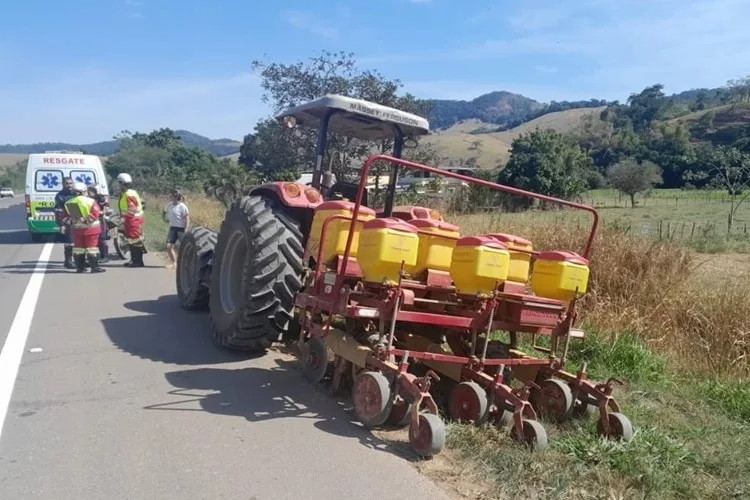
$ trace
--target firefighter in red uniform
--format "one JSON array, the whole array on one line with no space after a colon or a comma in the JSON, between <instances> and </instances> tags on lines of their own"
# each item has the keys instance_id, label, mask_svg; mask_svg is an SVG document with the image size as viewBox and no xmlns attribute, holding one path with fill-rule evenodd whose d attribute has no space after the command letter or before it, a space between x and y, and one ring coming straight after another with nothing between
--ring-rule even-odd
<instances>
[{"instance_id":1,"label":"firefighter in red uniform","mask_svg":"<svg viewBox=\"0 0 750 500\"><path fill-rule=\"evenodd\" d=\"M144 215L142 201L138 193L132 187L132 179L130 175L126 173L122 173L117 176L120 188L120 195L118 205L122 220L125 237L130 247L131 261L124 264L127 267L144 267L143 256L147 252L143 240L143 233Z\"/></svg>"},{"instance_id":2,"label":"firefighter in red uniform","mask_svg":"<svg viewBox=\"0 0 750 500\"><path fill-rule=\"evenodd\" d=\"M73 189L76 195L65 203L65 210L71 222L71 233L73 241L73 258L77 273L83 273L87 260L93 274L106 271L99 264L99 250L98 246L101 227L100 218L101 210L95 200L87 195L87 188L85 184L76 182Z\"/></svg>"}]
</instances>

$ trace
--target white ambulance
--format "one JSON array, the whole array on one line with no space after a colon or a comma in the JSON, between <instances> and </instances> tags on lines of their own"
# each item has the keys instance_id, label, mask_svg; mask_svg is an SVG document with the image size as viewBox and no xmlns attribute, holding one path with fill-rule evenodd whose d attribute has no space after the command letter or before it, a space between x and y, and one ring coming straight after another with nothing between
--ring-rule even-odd
<instances>
[{"instance_id":1,"label":"white ambulance","mask_svg":"<svg viewBox=\"0 0 750 500\"><path fill-rule=\"evenodd\" d=\"M55 196L63 187L63 180L67 177L72 178L74 182L81 182L87 185L98 185L101 193L108 195L107 179L99 156L84 154L80 152L56 151L51 151L43 153L30 154L28 160L25 188L25 198L27 222L27 226L34 241L41 241L47 234L60 234L55 221Z\"/></svg>"}]
</instances>

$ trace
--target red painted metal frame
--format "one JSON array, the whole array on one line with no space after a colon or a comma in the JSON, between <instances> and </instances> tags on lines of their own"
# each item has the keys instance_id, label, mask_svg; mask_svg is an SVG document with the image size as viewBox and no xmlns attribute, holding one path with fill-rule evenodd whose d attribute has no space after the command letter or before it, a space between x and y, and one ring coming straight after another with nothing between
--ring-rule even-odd
<instances>
[{"instance_id":1,"label":"red painted metal frame","mask_svg":"<svg viewBox=\"0 0 750 500\"><path fill-rule=\"evenodd\" d=\"M575 203L445 171L384 155L373 155L365 162L352 216L335 215L324 221L316 265L314 293L298 293L294 303L305 310L322 311L354 318L393 320L394 293L401 297L410 298L408 304L414 304L414 290L421 287L418 283L409 283L404 287L400 279L397 289L389 291L385 297L369 297L359 292L348 291L344 296L337 292L343 289L344 280L357 278L356 274L347 276L346 271L350 264L351 246L368 173L374 161L383 161L461 180L497 190L550 202L590 212L593 217L592 227L582 257L589 258L599 221L598 212L592 207ZM611 379L603 384L595 384L587 379L585 367L575 375L564 371L561 360L550 353L549 359L525 358L479 359L473 355L468 357L426 352L416 352L390 347L384 352L373 352L366 363L372 367L397 373L399 386L413 397L420 400L425 399L430 408L437 412L434 402L428 392L431 379L440 380L431 369L426 377L416 377L406 372L408 359L449 363L462 365L461 377L478 383L490 392L492 401L497 397L503 399L498 406L510 406L514 408L514 426L517 432L523 432L522 418L536 419L536 414L528 400L531 389L540 387L530 380L520 390L513 390L503 382L502 368L494 376L484 372L485 367L538 366L540 375L560 378L570 385L575 400L587 401L598 406L605 432L609 432L608 411L619 411L619 406L612 397ZM562 329L569 331L575 317L575 298L569 305L565 318L560 323L559 318L566 305L554 300L528 296L508 291L496 293L489 301L490 307L464 315L397 309L396 321L432 325L458 330L476 332L488 328L491 320L493 329L555 336L555 345ZM337 219L349 220L350 224L344 256L339 260L332 294L320 294L319 285L325 263L321 262L328 224ZM324 328L311 327L307 332L312 336L326 336L331 317ZM534 307L558 313L545 315L540 313L534 322ZM383 355L403 358L397 366L385 359ZM485 312L490 309L499 316L493 320ZM520 251L534 255L539 252ZM418 418L415 410L411 419ZM351 306L352 298L358 303Z\"/></svg>"},{"instance_id":2,"label":"red painted metal frame","mask_svg":"<svg viewBox=\"0 0 750 500\"><path fill-rule=\"evenodd\" d=\"M584 258L589 258L590 252L599 222L598 212L593 207L527 191L455 173L385 155L373 155L366 160L362 168L358 190L353 213L353 220L357 219L367 181L369 170L375 162L382 161L408 168L425 171L433 174L456 179L472 184L476 184L496 190L571 207L591 213L593 218L592 227L583 255ZM350 253L353 236L354 222L352 220L343 261L347 262ZM337 280L336 287L341 287L341 282Z\"/></svg>"},{"instance_id":3,"label":"red painted metal frame","mask_svg":"<svg viewBox=\"0 0 750 500\"><path fill-rule=\"evenodd\" d=\"M294 208L299 208L314 209L323 202L323 198L318 191L311 187L298 184L300 195L295 197L289 196L283 187L287 184L294 184L287 182L274 182L265 184L255 187L249 191L250 195L257 193L267 193L277 196L284 205ZM316 191L318 195L318 201L314 202L310 202L307 197L306 191Z\"/></svg>"}]
</instances>

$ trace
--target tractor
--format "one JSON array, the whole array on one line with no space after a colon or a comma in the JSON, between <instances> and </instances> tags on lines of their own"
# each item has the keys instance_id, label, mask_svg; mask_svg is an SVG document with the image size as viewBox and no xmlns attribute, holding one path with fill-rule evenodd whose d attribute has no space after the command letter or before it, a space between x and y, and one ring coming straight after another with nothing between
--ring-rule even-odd
<instances>
[{"instance_id":1,"label":"tractor","mask_svg":"<svg viewBox=\"0 0 750 500\"><path fill-rule=\"evenodd\" d=\"M197 226L183 237L179 251L176 284L181 305L186 309L208 308L210 312L210 327L212 338L221 345L234 350L263 351L287 334L295 332L294 309L294 295L302 289L303 257L312 222L315 208L325 201L321 191L327 192L329 198L352 197L358 185L339 180L331 186L322 185L331 174L322 171L328 133L369 141L394 139L393 156L400 157L405 145L414 137L429 134L429 125L426 119L410 113L355 98L329 94L286 111L277 118L287 127L317 127L318 137L312 183L308 186L293 182L275 182L255 187L230 207L218 233ZM383 216L393 215L397 170L394 166L389 183ZM413 210L428 216L436 211L426 211L420 207L396 207L396 215L410 215Z\"/></svg>"},{"instance_id":2,"label":"tractor","mask_svg":"<svg viewBox=\"0 0 750 500\"><path fill-rule=\"evenodd\" d=\"M408 425L411 448L421 457L440 453L446 438L439 405L455 420L510 427L510 436L538 451L547 448L547 435L537 416L558 422L598 413L597 432L610 438L631 440L634 428L612 396L612 379L600 384L588 379L585 365L574 374L564 370L570 340L585 336L575 327L577 300L586 293L589 274L588 261L598 223L598 212L590 207L402 160L404 145L429 132L427 119L363 100L336 95L327 95L285 111L277 119L288 128L303 126L319 129L312 185L278 181L256 187L229 208L218 233L196 226L184 235L179 251L176 281L180 305L186 309L209 308L211 335L218 344L237 351L262 352L275 342L297 340L303 376L315 383L330 379L334 390L351 387L356 417L368 429L385 424ZM465 237L436 210L418 206L395 206L396 184L402 167L585 211L594 219L583 255L568 251L538 252L522 237L501 233ZM394 140L393 155L374 155L365 160L358 183L326 182L322 168L328 132L367 141ZM376 161L392 165L383 210L368 208L367 177ZM518 334L529 334L540 357L532 357L519 349ZM537 344L536 337L547 337L548 346ZM508 342L501 341L497 333L506 331Z\"/></svg>"}]
</instances>

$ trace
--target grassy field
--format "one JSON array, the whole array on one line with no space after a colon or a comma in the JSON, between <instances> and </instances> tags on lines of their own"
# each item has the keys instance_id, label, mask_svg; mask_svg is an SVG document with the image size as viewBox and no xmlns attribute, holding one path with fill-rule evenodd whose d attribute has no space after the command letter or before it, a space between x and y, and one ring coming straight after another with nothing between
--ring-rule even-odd
<instances>
[{"instance_id":1,"label":"grassy field","mask_svg":"<svg viewBox=\"0 0 750 500\"><path fill-rule=\"evenodd\" d=\"M640 237L607 222L596 239L591 267L591 290L582 303L581 319L589 337L571 350L571 370L585 360L595 381L617 376L625 385L615 389L615 395L636 427L636 435L630 443L610 443L596 436L595 421L574 420L561 425L545 424L550 440L550 450L533 456L510 442L506 429L449 424L448 446L440 458L419 464L422 471L466 498L511 498L522 495L531 498L565 499L570 498L747 498L750 494L750 378L750 286L746 280L725 280L723 275L738 275L750 269L750 263L738 261L733 254L712 256L712 272L702 272L701 264L705 256L681 244ZM562 225L555 214L481 214L448 217L462 228L462 234L480 234L497 230L530 237L537 249L577 249L585 239L585 232L572 218ZM704 220L725 209L719 193L699 195L687 192L656 193L645 201L646 205L632 209L619 206L601 209L605 223L615 215L640 214L631 220L659 216L684 218L690 207L694 220ZM225 213L222 205L199 195L187 196L194 223L217 229ZM148 227L153 246L162 241L167 228L157 218L162 202L149 198ZM589 200L602 207L618 203L616 193L603 191L588 194Z\"/></svg>"},{"instance_id":2,"label":"grassy field","mask_svg":"<svg viewBox=\"0 0 750 500\"><path fill-rule=\"evenodd\" d=\"M635 208L630 207L630 199L612 190L597 190L586 193L581 199L583 203L597 208L603 225L618 227L632 235L659 241L672 241L704 253L736 252L745 254L750 252L750 199L739 205L730 234L728 230L728 214L731 206L728 194L722 191L670 190L664 189L637 196ZM555 224L572 225L583 228L591 226L591 217L588 213L576 210L540 210L523 213L499 213L491 207L486 210L492 213L501 221L511 223L525 221L531 224Z\"/></svg>"}]
</instances>

